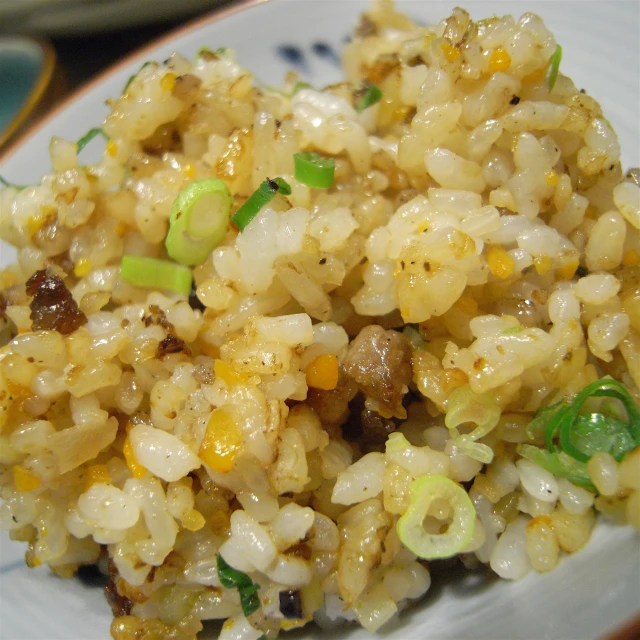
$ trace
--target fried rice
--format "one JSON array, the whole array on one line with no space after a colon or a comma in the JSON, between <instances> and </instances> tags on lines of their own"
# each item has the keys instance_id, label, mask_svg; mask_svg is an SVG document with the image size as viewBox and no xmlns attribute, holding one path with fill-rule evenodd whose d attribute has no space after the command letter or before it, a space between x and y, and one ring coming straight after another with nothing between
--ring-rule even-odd
<instances>
[{"instance_id":1,"label":"fried rice","mask_svg":"<svg viewBox=\"0 0 640 640\"><path fill-rule=\"evenodd\" d=\"M99 163L83 166L78 143L53 138L49 148L53 169L37 186L0 190L0 236L18 248L17 262L0 272L3 346L0 357L0 526L28 546L25 562L70 578L81 565L98 565L107 574L113 638L195 638L205 620L224 619L221 640L255 640L315 621L326 629L353 619L373 633L430 589L430 562L452 557L472 571L483 565L508 581L548 571L587 544L598 514L640 530L640 198L637 169L624 174L617 136L596 101L557 70L561 51L540 18L530 13L474 21L460 8L436 26L421 27L382 1L363 17L344 53L345 82L318 90L289 75L282 91L260 86L227 48L145 65L115 99L100 132L107 140ZM211 177L223 181L237 211L266 181L274 193L242 228L225 218L222 240L188 271L192 292L141 283L124 270L123 256L158 259L173 273L166 242L179 194ZM304 151L333 159L334 175L329 188L312 188L296 172L294 156ZM277 176L289 189L272 187Z\"/></svg>"}]
</instances>

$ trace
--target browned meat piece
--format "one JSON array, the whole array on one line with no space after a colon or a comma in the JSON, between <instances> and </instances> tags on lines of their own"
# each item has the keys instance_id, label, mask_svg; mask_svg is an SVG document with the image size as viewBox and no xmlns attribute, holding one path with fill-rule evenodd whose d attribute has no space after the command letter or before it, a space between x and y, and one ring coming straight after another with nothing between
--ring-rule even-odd
<instances>
[{"instance_id":1,"label":"browned meat piece","mask_svg":"<svg viewBox=\"0 0 640 640\"><path fill-rule=\"evenodd\" d=\"M71 293L62 279L58 276L48 274L46 270L38 270L26 281L26 293L34 299L30 302L32 326L33 330L54 330L66 335L71 333L87 322L86 316L79 308Z\"/></svg>"},{"instance_id":2,"label":"browned meat piece","mask_svg":"<svg viewBox=\"0 0 640 640\"><path fill-rule=\"evenodd\" d=\"M378 413L385 418L397 417L406 419L406 411L402 404L402 399L412 379L411 349L408 340L401 334L392 330L384 330L380 325L370 325L362 329L352 342L343 363L344 370L358 383L361 390L369 397L377 402Z\"/></svg>"},{"instance_id":3,"label":"browned meat piece","mask_svg":"<svg viewBox=\"0 0 640 640\"><path fill-rule=\"evenodd\" d=\"M184 341L176 336L170 333L167 337L160 342L157 349L157 353L156 357L159 359L168 354L183 352L187 355L191 355L191 351Z\"/></svg>"},{"instance_id":4,"label":"browned meat piece","mask_svg":"<svg viewBox=\"0 0 640 640\"><path fill-rule=\"evenodd\" d=\"M349 412L349 403L354 397L358 391L357 385L351 377L340 371L338 383L335 389L329 391L312 388L309 389L306 404L311 407L318 416L325 427L329 425L340 425L348 418Z\"/></svg>"}]
</instances>

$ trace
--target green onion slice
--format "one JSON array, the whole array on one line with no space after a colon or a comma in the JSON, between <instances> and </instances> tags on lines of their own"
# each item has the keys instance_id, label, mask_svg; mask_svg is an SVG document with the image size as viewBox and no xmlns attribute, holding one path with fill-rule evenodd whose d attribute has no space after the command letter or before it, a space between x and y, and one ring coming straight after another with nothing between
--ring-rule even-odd
<instances>
[{"instance_id":1,"label":"green onion slice","mask_svg":"<svg viewBox=\"0 0 640 640\"><path fill-rule=\"evenodd\" d=\"M233 198L226 184L220 179L207 179L191 183L180 192L173 204L170 217L169 228L165 241L165 245L169 256L178 263L185 265L202 264L210 254L212 250L220 244L227 233Z\"/></svg>"},{"instance_id":2,"label":"green onion slice","mask_svg":"<svg viewBox=\"0 0 640 640\"><path fill-rule=\"evenodd\" d=\"M295 178L300 182L312 188L329 188L334 184L335 162L334 158L324 157L315 152L302 152L294 154L295 174Z\"/></svg>"},{"instance_id":3,"label":"green onion slice","mask_svg":"<svg viewBox=\"0 0 640 640\"><path fill-rule=\"evenodd\" d=\"M464 488L445 476L439 475L418 477L412 484L410 505L404 515L397 522L397 533L402 543L412 552L423 559L432 559L452 557L465 548L471 540L474 532L476 512L472 502ZM450 504L454 511L452 520L445 533L433 534L425 532L423 523L432 502L437 499L444 499Z\"/></svg>"},{"instance_id":4,"label":"green onion slice","mask_svg":"<svg viewBox=\"0 0 640 640\"><path fill-rule=\"evenodd\" d=\"M232 220L242 232L263 207L271 201L275 196L279 192L286 196L291 194L291 186L283 179L278 177L272 180L270 179L265 180L260 186L237 211L233 214Z\"/></svg>"},{"instance_id":5,"label":"green onion slice","mask_svg":"<svg viewBox=\"0 0 640 640\"><path fill-rule=\"evenodd\" d=\"M260 608L260 601L257 593L259 589L259 585L255 583L245 574L229 566L219 553L217 556L217 566L218 576L223 586L227 588L237 588L240 596L241 604L244 615L247 617Z\"/></svg>"},{"instance_id":6,"label":"green onion slice","mask_svg":"<svg viewBox=\"0 0 640 640\"><path fill-rule=\"evenodd\" d=\"M355 107L357 112L361 112L364 110L380 101L382 97L382 92L375 84L368 84L360 95Z\"/></svg>"},{"instance_id":7,"label":"green onion slice","mask_svg":"<svg viewBox=\"0 0 640 640\"><path fill-rule=\"evenodd\" d=\"M88 143L92 141L96 136L101 135L107 140L109 140L109 136L100 127L96 127L91 129L82 137L78 140L76 144L77 148L77 152L80 153Z\"/></svg>"},{"instance_id":8,"label":"green onion slice","mask_svg":"<svg viewBox=\"0 0 640 640\"><path fill-rule=\"evenodd\" d=\"M148 257L128 255L122 257L121 272L123 279L136 286L147 288L170 290L186 296L191 293L192 283L192 271L188 268L173 262Z\"/></svg>"},{"instance_id":9,"label":"green onion slice","mask_svg":"<svg viewBox=\"0 0 640 640\"><path fill-rule=\"evenodd\" d=\"M545 425L544 435L547 449L552 453L558 450L553 441L559 436L560 449L577 461L587 462L595 452L606 451L621 461L626 453L640 444L640 411L626 388L620 383L610 378L603 378L588 385L572 399L567 399L540 410L528 428L528 433L539 432L541 425ZM590 397L610 397L619 400L625 408L628 418L628 422L601 413L579 414L583 406Z\"/></svg>"},{"instance_id":10,"label":"green onion slice","mask_svg":"<svg viewBox=\"0 0 640 640\"><path fill-rule=\"evenodd\" d=\"M576 485L581 486L591 491L595 492L595 488L588 474L586 463L577 461L563 452L555 452L553 453L529 444L518 444L516 450L519 455L527 459L553 474L554 476L564 478Z\"/></svg>"},{"instance_id":11,"label":"green onion slice","mask_svg":"<svg viewBox=\"0 0 640 640\"><path fill-rule=\"evenodd\" d=\"M550 64L546 74L546 78L549 92L551 92L556 82L558 76L560 63L562 58L562 47L558 44L555 51L550 58Z\"/></svg>"},{"instance_id":12,"label":"green onion slice","mask_svg":"<svg viewBox=\"0 0 640 640\"><path fill-rule=\"evenodd\" d=\"M445 417L445 424L455 437L461 437L456 429L461 425L468 423L477 425L466 437L469 440L474 441L488 434L498 423L501 413L501 408L493 396L488 393L476 394L468 384L453 390L447 402L447 409Z\"/></svg>"}]
</instances>

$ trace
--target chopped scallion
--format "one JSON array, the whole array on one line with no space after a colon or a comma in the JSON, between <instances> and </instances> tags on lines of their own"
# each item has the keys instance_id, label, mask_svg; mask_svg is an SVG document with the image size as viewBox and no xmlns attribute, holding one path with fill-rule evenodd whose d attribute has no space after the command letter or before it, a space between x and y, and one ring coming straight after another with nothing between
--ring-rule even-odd
<instances>
[{"instance_id":1,"label":"chopped scallion","mask_svg":"<svg viewBox=\"0 0 640 640\"><path fill-rule=\"evenodd\" d=\"M574 397L541 409L527 429L528 435L538 435L544 426L545 443L550 453L560 450L580 462L587 462L596 452L608 452L619 461L631 450L640 445L640 412L630 394L622 384L610 378L603 378L588 385ZM609 397L619 400L626 410L628 422L602 413L581 414L582 407L588 398ZM559 439L559 447L554 443L557 435Z\"/></svg>"},{"instance_id":2,"label":"chopped scallion","mask_svg":"<svg viewBox=\"0 0 640 640\"><path fill-rule=\"evenodd\" d=\"M380 101L382 97L382 92L375 84L368 84L360 95L356 104L356 111L361 112L364 110Z\"/></svg>"},{"instance_id":3,"label":"chopped scallion","mask_svg":"<svg viewBox=\"0 0 640 640\"><path fill-rule=\"evenodd\" d=\"M509 328L502 331L502 335L513 335L522 332L525 328L521 326L512 326L514 327L509 327Z\"/></svg>"},{"instance_id":4,"label":"chopped scallion","mask_svg":"<svg viewBox=\"0 0 640 640\"><path fill-rule=\"evenodd\" d=\"M136 286L147 288L170 290L188 297L191 292L192 284L192 270L186 267L170 261L141 256L126 255L122 257L121 272L123 279Z\"/></svg>"},{"instance_id":5,"label":"chopped scallion","mask_svg":"<svg viewBox=\"0 0 640 640\"><path fill-rule=\"evenodd\" d=\"M312 188L329 188L334 184L335 162L334 158L324 157L315 152L302 152L294 154L295 174L295 178L300 182Z\"/></svg>"},{"instance_id":6,"label":"chopped scallion","mask_svg":"<svg viewBox=\"0 0 640 640\"><path fill-rule=\"evenodd\" d=\"M557 477L564 478L576 485L581 486L591 491L595 491L595 487L591 481L588 473L586 464L578 461L572 458L563 452L555 452L553 453L529 444L518 444L516 450L519 455L527 459L553 474Z\"/></svg>"},{"instance_id":7,"label":"chopped scallion","mask_svg":"<svg viewBox=\"0 0 640 640\"><path fill-rule=\"evenodd\" d=\"M225 183L218 179L206 179L191 183L180 192L173 204L170 219L170 224L165 243L168 254L172 259L183 265L194 265L203 263L214 248L222 242L228 230L230 213L233 202L233 197Z\"/></svg>"},{"instance_id":8,"label":"chopped scallion","mask_svg":"<svg viewBox=\"0 0 640 640\"><path fill-rule=\"evenodd\" d=\"M286 181L279 177L272 180L270 179L265 180L260 186L237 211L233 214L232 219L241 231L245 229L262 208L272 200L278 192L287 195L291 195L291 187Z\"/></svg>"},{"instance_id":9,"label":"chopped scallion","mask_svg":"<svg viewBox=\"0 0 640 640\"><path fill-rule=\"evenodd\" d=\"M259 585L255 583L245 574L229 566L219 553L217 556L217 566L218 576L223 586L227 588L237 588L239 593L243 612L246 618L260 608L260 601L257 593L259 589Z\"/></svg>"},{"instance_id":10,"label":"chopped scallion","mask_svg":"<svg viewBox=\"0 0 640 640\"><path fill-rule=\"evenodd\" d=\"M82 137L78 140L76 144L77 148L77 153L80 153L88 143L92 141L96 136L101 135L107 140L109 140L109 136L100 127L96 127L91 129Z\"/></svg>"},{"instance_id":11,"label":"chopped scallion","mask_svg":"<svg viewBox=\"0 0 640 640\"><path fill-rule=\"evenodd\" d=\"M562 47L558 44L555 51L550 58L550 62L549 67L546 74L546 78L549 92L551 92L555 85L558 76L560 63L562 58Z\"/></svg>"},{"instance_id":12,"label":"chopped scallion","mask_svg":"<svg viewBox=\"0 0 640 640\"><path fill-rule=\"evenodd\" d=\"M397 523L397 532L401 541L411 552L424 559L448 558L457 554L465 548L473 537L476 513L472 502L464 488L445 476L439 475L421 476L412 483L410 505ZM453 517L445 533L438 534L426 533L423 523L431 505L436 500L444 500L453 508Z\"/></svg>"}]
</instances>

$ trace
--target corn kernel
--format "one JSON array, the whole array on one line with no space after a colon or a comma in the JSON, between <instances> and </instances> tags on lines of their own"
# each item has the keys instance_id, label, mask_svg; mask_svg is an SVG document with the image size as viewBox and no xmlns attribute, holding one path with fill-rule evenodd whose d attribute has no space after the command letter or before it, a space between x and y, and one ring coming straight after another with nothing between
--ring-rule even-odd
<instances>
[{"instance_id":1,"label":"corn kernel","mask_svg":"<svg viewBox=\"0 0 640 640\"><path fill-rule=\"evenodd\" d=\"M308 366L306 370L306 381L308 386L324 390L333 390L337 386L339 374L338 360L336 355L332 354L322 354L313 360Z\"/></svg>"},{"instance_id":2,"label":"corn kernel","mask_svg":"<svg viewBox=\"0 0 640 640\"><path fill-rule=\"evenodd\" d=\"M534 70L522 77L522 83L534 83L541 82L544 78L548 65L548 63L543 66L539 68Z\"/></svg>"},{"instance_id":3,"label":"corn kernel","mask_svg":"<svg viewBox=\"0 0 640 640\"><path fill-rule=\"evenodd\" d=\"M133 450L132 444L129 435L127 435L124 442L123 449L123 454L127 465L134 478L141 478L145 476L147 472L146 468L140 464Z\"/></svg>"},{"instance_id":4,"label":"corn kernel","mask_svg":"<svg viewBox=\"0 0 640 640\"><path fill-rule=\"evenodd\" d=\"M487 263L492 274L502 279L506 279L513 274L515 267L514 261L504 248L498 245L492 245L487 252Z\"/></svg>"},{"instance_id":5,"label":"corn kernel","mask_svg":"<svg viewBox=\"0 0 640 640\"><path fill-rule=\"evenodd\" d=\"M90 259L82 258L74 265L74 275L79 278L83 277L89 273L92 268L92 264Z\"/></svg>"},{"instance_id":6,"label":"corn kernel","mask_svg":"<svg viewBox=\"0 0 640 640\"><path fill-rule=\"evenodd\" d=\"M90 488L93 484L111 484L111 479L110 474L106 465L102 464L95 464L97 465L92 465L87 468L87 474L85 480L85 490Z\"/></svg>"},{"instance_id":7,"label":"corn kernel","mask_svg":"<svg viewBox=\"0 0 640 640\"><path fill-rule=\"evenodd\" d=\"M196 174L195 168L193 164L191 163L186 163L183 168L182 171L183 175L188 178L193 179L195 178Z\"/></svg>"},{"instance_id":8,"label":"corn kernel","mask_svg":"<svg viewBox=\"0 0 640 640\"><path fill-rule=\"evenodd\" d=\"M219 473L228 473L232 469L234 461L241 449L243 444L242 434L231 415L223 409L215 409L210 416L204 438L199 450L199 456L210 468Z\"/></svg>"},{"instance_id":9,"label":"corn kernel","mask_svg":"<svg viewBox=\"0 0 640 640\"><path fill-rule=\"evenodd\" d=\"M640 263L640 253L634 249L630 249L624 253L623 258L623 266L638 266Z\"/></svg>"},{"instance_id":10,"label":"corn kernel","mask_svg":"<svg viewBox=\"0 0 640 640\"><path fill-rule=\"evenodd\" d=\"M222 360L216 359L214 363L214 373L217 379L221 380L226 384L230 386L236 384L246 384L249 380L249 376L233 371L229 365Z\"/></svg>"},{"instance_id":11,"label":"corn kernel","mask_svg":"<svg viewBox=\"0 0 640 640\"><path fill-rule=\"evenodd\" d=\"M17 490L21 492L26 493L33 491L39 488L41 484L40 479L21 465L15 465L13 468L14 483Z\"/></svg>"},{"instance_id":12,"label":"corn kernel","mask_svg":"<svg viewBox=\"0 0 640 640\"><path fill-rule=\"evenodd\" d=\"M511 58L508 52L504 48L500 47L492 51L489 61L489 70L493 73L506 71L511 66Z\"/></svg>"},{"instance_id":13,"label":"corn kernel","mask_svg":"<svg viewBox=\"0 0 640 640\"><path fill-rule=\"evenodd\" d=\"M443 43L441 46L442 53L449 62L454 62L459 59L461 55L460 51L451 45L447 43Z\"/></svg>"},{"instance_id":14,"label":"corn kernel","mask_svg":"<svg viewBox=\"0 0 640 640\"><path fill-rule=\"evenodd\" d=\"M557 269L557 273L560 278L566 280L570 280L575 274L579 266L579 261L574 261Z\"/></svg>"},{"instance_id":15,"label":"corn kernel","mask_svg":"<svg viewBox=\"0 0 640 640\"><path fill-rule=\"evenodd\" d=\"M551 187L555 187L558 182L559 178L556 172L552 170L551 170L545 174L545 181L547 185Z\"/></svg>"},{"instance_id":16,"label":"corn kernel","mask_svg":"<svg viewBox=\"0 0 640 640\"><path fill-rule=\"evenodd\" d=\"M113 140L109 140L106 145L106 150L108 154L110 157L115 158L118 152L118 145Z\"/></svg>"},{"instance_id":17,"label":"corn kernel","mask_svg":"<svg viewBox=\"0 0 640 640\"><path fill-rule=\"evenodd\" d=\"M552 262L549 256L544 255L534 258L534 265L536 270L539 275L545 275L552 267Z\"/></svg>"},{"instance_id":18,"label":"corn kernel","mask_svg":"<svg viewBox=\"0 0 640 640\"><path fill-rule=\"evenodd\" d=\"M193 509L185 515L182 519L182 524L184 528L190 531L197 531L201 529L206 523L204 516L198 511Z\"/></svg>"},{"instance_id":19,"label":"corn kernel","mask_svg":"<svg viewBox=\"0 0 640 640\"><path fill-rule=\"evenodd\" d=\"M46 221L46 217L42 215L33 216L28 218L27 223L27 228L31 236L32 236L43 227Z\"/></svg>"},{"instance_id":20,"label":"corn kernel","mask_svg":"<svg viewBox=\"0 0 640 640\"><path fill-rule=\"evenodd\" d=\"M175 85L176 80L176 76L173 72L169 72L164 75L160 81L160 86L162 90L167 91L172 91Z\"/></svg>"}]
</instances>

